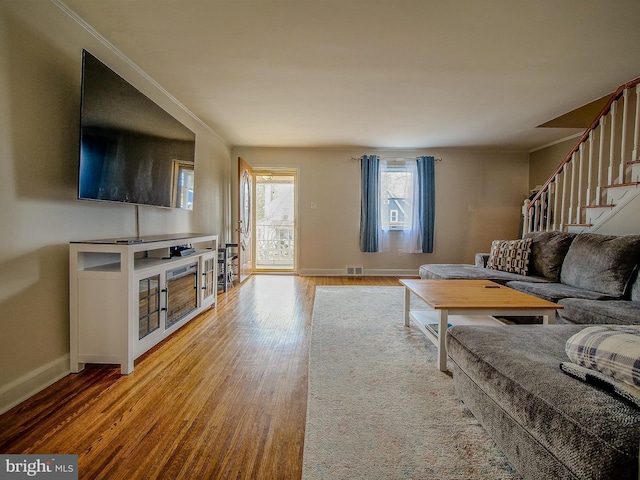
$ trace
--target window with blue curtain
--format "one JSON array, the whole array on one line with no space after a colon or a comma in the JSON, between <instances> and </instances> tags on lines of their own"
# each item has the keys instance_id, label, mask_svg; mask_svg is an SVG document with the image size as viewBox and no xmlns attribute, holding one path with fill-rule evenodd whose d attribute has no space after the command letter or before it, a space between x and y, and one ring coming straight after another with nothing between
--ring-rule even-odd
<instances>
[{"instance_id":1,"label":"window with blue curtain","mask_svg":"<svg viewBox=\"0 0 640 480\"><path fill-rule=\"evenodd\" d=\"M433 251L433 243L435 216L435 184L434 165L435 159L431 156L422 156L415 159L403 159L399 161L387 161L375 155L366 155L361 158L361 177L362 193L360 235L360 247L362 252L381 252L389 250L388 233L393 230L402 230L402 250L408 253L429 253Z\"/></svg>"}]
</instances>

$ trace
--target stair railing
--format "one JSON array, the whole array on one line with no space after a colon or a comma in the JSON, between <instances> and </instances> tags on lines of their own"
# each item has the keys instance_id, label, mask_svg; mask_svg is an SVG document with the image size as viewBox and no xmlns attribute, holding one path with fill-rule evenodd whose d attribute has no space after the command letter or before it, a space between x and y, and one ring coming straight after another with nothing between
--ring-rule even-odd
<instances>
[{"instance_id":1,"label":"stair railing","mask_svg":"<svg viewBox=\"0 0 640 480\"><path fill-rule=\"evenodd\" d=\"M566 156L555 171L533 198L525 200L523 207L523 234L530 232L556 230L565 231L572 227L586 229L592 226L585 222L585 209L603 206L604 189L639 182L640 178L629 179L631 172L630 165L639 162L640 148L640 77L631 81L620 86L611 96L600 112ZM629 131L633 132L633 149L630 159L627 153L629 146ZM630 120L631 114L629 110L633 103L634 121Z\"/></svg>"}]
</instances>

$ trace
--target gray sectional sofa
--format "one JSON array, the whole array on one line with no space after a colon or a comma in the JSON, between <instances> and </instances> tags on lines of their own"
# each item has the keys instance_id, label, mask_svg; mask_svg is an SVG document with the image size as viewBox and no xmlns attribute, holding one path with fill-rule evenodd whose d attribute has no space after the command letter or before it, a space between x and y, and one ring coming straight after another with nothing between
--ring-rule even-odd
<instances>
[{"instance_id":1,"label":"gray sectional sofa","mask_svg":"<svg viewBox=\"0 0 640 480\"><path fill-rule=\"evenodd\" d=\"M564 346L570 337L585 327L580 325L518 325L499 328L488 326L452 326L448 331L446 340L456 395L479 421L524 479L544 480L577 479L600 479L623 480L638 478L638 451L640 443L640 409L609 392L569 376L560 369L560 363L567 360Z\"/></svg>"},{"instance_id":2,"label":"gray sectional sofa","mask_svg":"<svg viewBox=\"0 0 640 480\"><path fill-rule=\"evenodd\" d=\"M561 232L540 232L524 235L532 241L527 275L486 268L488 254L476 254L476 265L454 264L432 264L420 266L420 278L431 279L488 279L515 289L562 305L564 309L558 310L558 323L582 324L640 324L640 280L637 275L640 262L640 235L613 236L588 233L576 234Z\"/></svg>"},{"instance_id":3,"label":"gray sectional sofa","mask_svg":"<svg viewBox=\"0 0 640 480\"><path fill-rule=\"evenodd\" d=\"M424 265L420 270L420 277L432 279L488 279L564 305L557 318L559 325L512 325L501 327L464 325L450 327L447 332L446 343L457 396L481 423L520 474L526 479L637 479L640 438L640 401L631 402L605 382L572 377L561 369L561 364L568 361L566 342L587 328L599 328L594 325L613 324L612 328L640 329L631 325L640 324L640 282L637 271L640 260L640 235L617 236L547 232L527 235L531 240L528 271L526 275L487 268L487 254L476 255L476 265ZM640 364L640 350L637 355Z\"/></svg>"}]
</instances>

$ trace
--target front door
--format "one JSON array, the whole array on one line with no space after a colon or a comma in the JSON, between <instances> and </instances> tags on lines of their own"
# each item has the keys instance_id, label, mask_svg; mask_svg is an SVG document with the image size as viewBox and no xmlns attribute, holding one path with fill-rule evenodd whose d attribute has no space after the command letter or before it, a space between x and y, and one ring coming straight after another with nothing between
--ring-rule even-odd
<instances>
[{"instance_id":1,"label":"front door","mask_svg":"<svg viewBox=\"0 0 640 480\"><path fill-rule=\"evenodd\" d=\"M253 262L252 255L252 212L253 208L252 201L252 195L253 173L251 166L241 158L238 158L238 191L239 195L238 202L239 209L238 216L238 259L239 281L242 282L252 273L252 266Z\"/></svg>"}]
</instances>

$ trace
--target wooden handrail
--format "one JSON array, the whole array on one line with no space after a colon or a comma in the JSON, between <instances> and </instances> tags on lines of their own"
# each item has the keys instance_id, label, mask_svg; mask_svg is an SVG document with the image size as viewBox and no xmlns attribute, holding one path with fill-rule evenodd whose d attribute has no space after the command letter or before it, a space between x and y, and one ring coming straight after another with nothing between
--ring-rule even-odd
<instances>
[{"instance_id":1,"label":"wooden handrail","mask_svg":"<svg viewBox=\"0 0 640 480\"><path fill-rule=\"evenodd\" d=\"M544 192L546 192L550 185L563 169L565 165L571 161L573 154L579 150L580 145L588 139L591 132L599 125L600 119L606 115L610 111L612 104L622 96L625 90L640 84L640 77L638 77L624 84L617 88L615 92L612 93L609 99L600 112L583 134L558 167L532 199L527 207L527 212L531 209Z\"/></svg>"}]
</instances>

